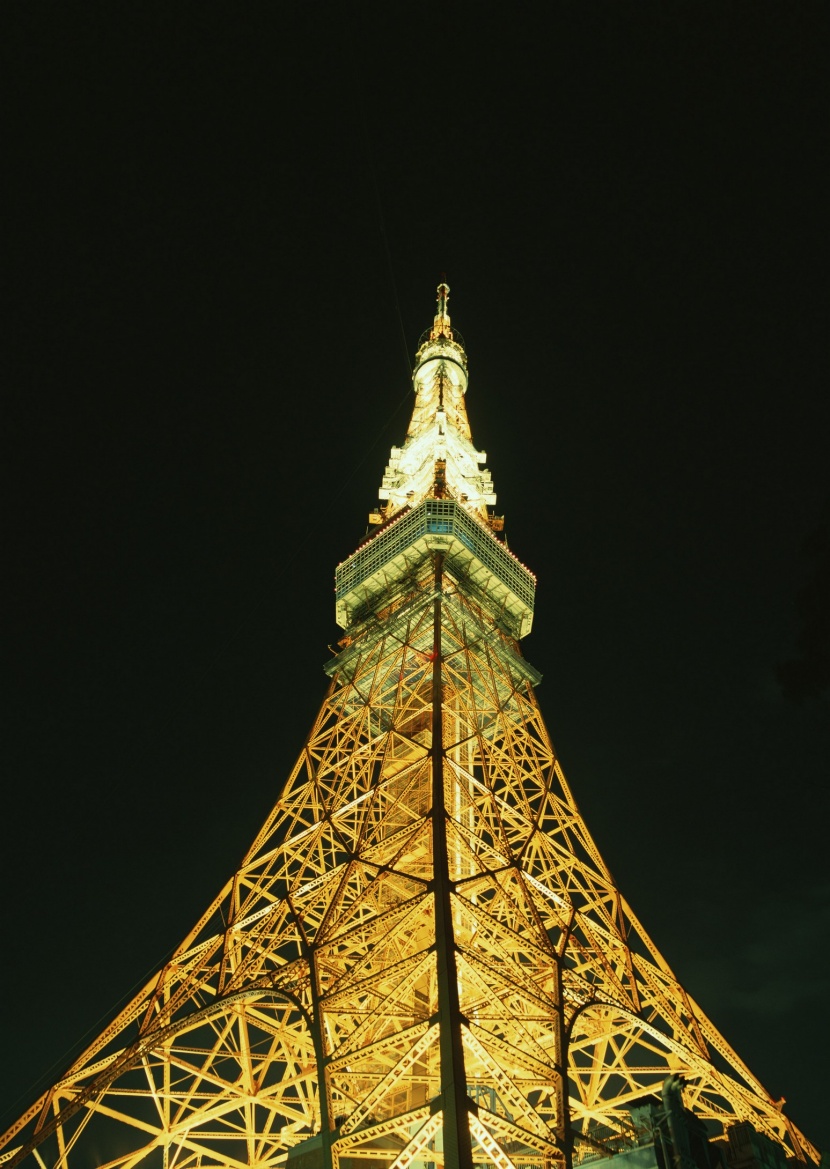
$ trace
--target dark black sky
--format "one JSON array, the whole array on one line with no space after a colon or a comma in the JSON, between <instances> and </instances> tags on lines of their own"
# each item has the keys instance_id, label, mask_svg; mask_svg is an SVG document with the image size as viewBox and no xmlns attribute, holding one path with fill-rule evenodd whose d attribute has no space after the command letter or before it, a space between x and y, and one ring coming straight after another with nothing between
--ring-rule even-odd
<instances>
[{"instance_id":1,"label":"dark black sky","mask_svg":"<svg viewBox=\"0 0 830 1169\"><path fill-rule=\"evenodd\" d=\"M334 624L333 569L362 536L391 444L402 441L409 410L405 357L431 319L438 274L448 272L452 315L469 344L473 438L487 451L512 549L539 575L537 622L524 650L545 676L538 697L585 817L623 890L664 954L749 1065L815 1142L830 1147L825 1063L830 922L827 827L830 702L820 683L827 615L828 396L827 391L827 8L817 3L370 4L19 4L3 12L6 156L5 274L7 686L4 743L2 1098L10 1122L48 1072L172 948L236 866L292 764L322 697ZM801 701L783 695L775 668L803 658L790 674Z\"/></svg>"}]
</instances>

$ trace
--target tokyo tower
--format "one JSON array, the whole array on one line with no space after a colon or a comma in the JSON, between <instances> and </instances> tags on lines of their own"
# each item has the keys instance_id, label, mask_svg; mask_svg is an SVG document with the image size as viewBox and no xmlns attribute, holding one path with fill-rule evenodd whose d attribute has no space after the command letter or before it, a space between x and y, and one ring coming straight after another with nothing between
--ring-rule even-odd
<instances>
[{"instance_id":1,"label":"tokyo tower","mask_svg":"<svg viewBox=\"0 0 830 1169\"><path fill-rule=\"evenodd\" d=\"M393 447L366 539L336 570L336 614L344 634L327 669L331 684L294 767L244 861L168 961L62 1076L0 1138L0 1165L50 1169L253 1169L545 1169L632 1156L647 1145L661 1169L712 1166L738 1138L762 1142L769 1163L818 1162L818 1155L683 988L618 889L585 825L554 751L533 691L540 677L518 646L531 627L536 579L507 549L485 454L474 447L466 411L467 355L448 313L448 286L440 284L435 319L416 352L413 414L402 446Z\"/></svg>"}]
</instances>

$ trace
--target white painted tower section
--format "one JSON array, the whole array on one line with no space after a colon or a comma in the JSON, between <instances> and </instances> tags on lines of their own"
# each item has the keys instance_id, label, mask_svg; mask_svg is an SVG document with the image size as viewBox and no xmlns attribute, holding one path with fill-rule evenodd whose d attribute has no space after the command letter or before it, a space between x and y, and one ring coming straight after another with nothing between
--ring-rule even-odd
<instances>
[{"instance_id":1,"label":"white painted tower section","mask_svg":"<svg viewBox=\"0 0 830 1169\"><path fill-rule=\"evenodd\" d=\"M379 493L380 500L384 501L383 519L388 520L407 506L414 508L425 499L435 495L436 467L443 464L446 497L455 500L479 519L488 522L488 509L496 504L491 475L485 468L486 454L473 446L464 398L468 386L467 357L459 336L453 334L447 309L449 287L442 283L438 288L438 303L433 327L417 352L413 380L416 403L403 447L393 447Z\"/></svg>"}]
</instances>

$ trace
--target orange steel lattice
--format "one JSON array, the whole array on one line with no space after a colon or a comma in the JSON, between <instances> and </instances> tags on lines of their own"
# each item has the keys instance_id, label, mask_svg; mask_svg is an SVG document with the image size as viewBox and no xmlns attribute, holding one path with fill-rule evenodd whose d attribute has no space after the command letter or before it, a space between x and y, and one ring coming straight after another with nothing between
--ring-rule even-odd
<instances>
[{"instance_id":1,"label":"orange steel lattice","mask_svg":"<svg viewBox=\"0 0 830 1169\"><path fill-rule=\"evenodd\" d=\"M667 1075L684 1077L684 1104L702 1119L726 1125L743 1119L802 1161L818 1161L818 1152L791 1123L681 986L622 897L585 826L554 752L533 692L538 676L517 647L532 615L533 579L497 539L491 482L465 424L466 355L449 327L446 286L440 286L437 321L418 353L414 423L387 471L381 531L338 569L338 612L346 630L327 696L281 796L239 869L169 961L63 1076L0 1138L0 1164L103 1169L284 1166L294 1169L552 1168L623 1146L632 1133L629 1105L657 1095Z\"/></svg>"}]
</instances>

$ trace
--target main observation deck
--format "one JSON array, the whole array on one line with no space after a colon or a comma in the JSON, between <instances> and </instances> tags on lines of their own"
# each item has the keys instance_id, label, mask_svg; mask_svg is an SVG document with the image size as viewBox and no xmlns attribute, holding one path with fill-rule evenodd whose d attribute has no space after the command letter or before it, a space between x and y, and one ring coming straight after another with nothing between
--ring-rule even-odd
<instances>
[{"instance_id":1,"label":"main observation deck","mask_svg":"<svg viewBox=\"0 0 830 1169\"><path fill-rule=\"evenodd\" d=\"M433 552L444 552L446 566L472 584L478 603L506 625L516 638L524 637L531 629L535 594L535 576L460 504L452 500L427 499L414 509L405 513L338 566L335 579L337 623L346 629L369 613L384 594Z\"/></svg>"}]
</instances>

